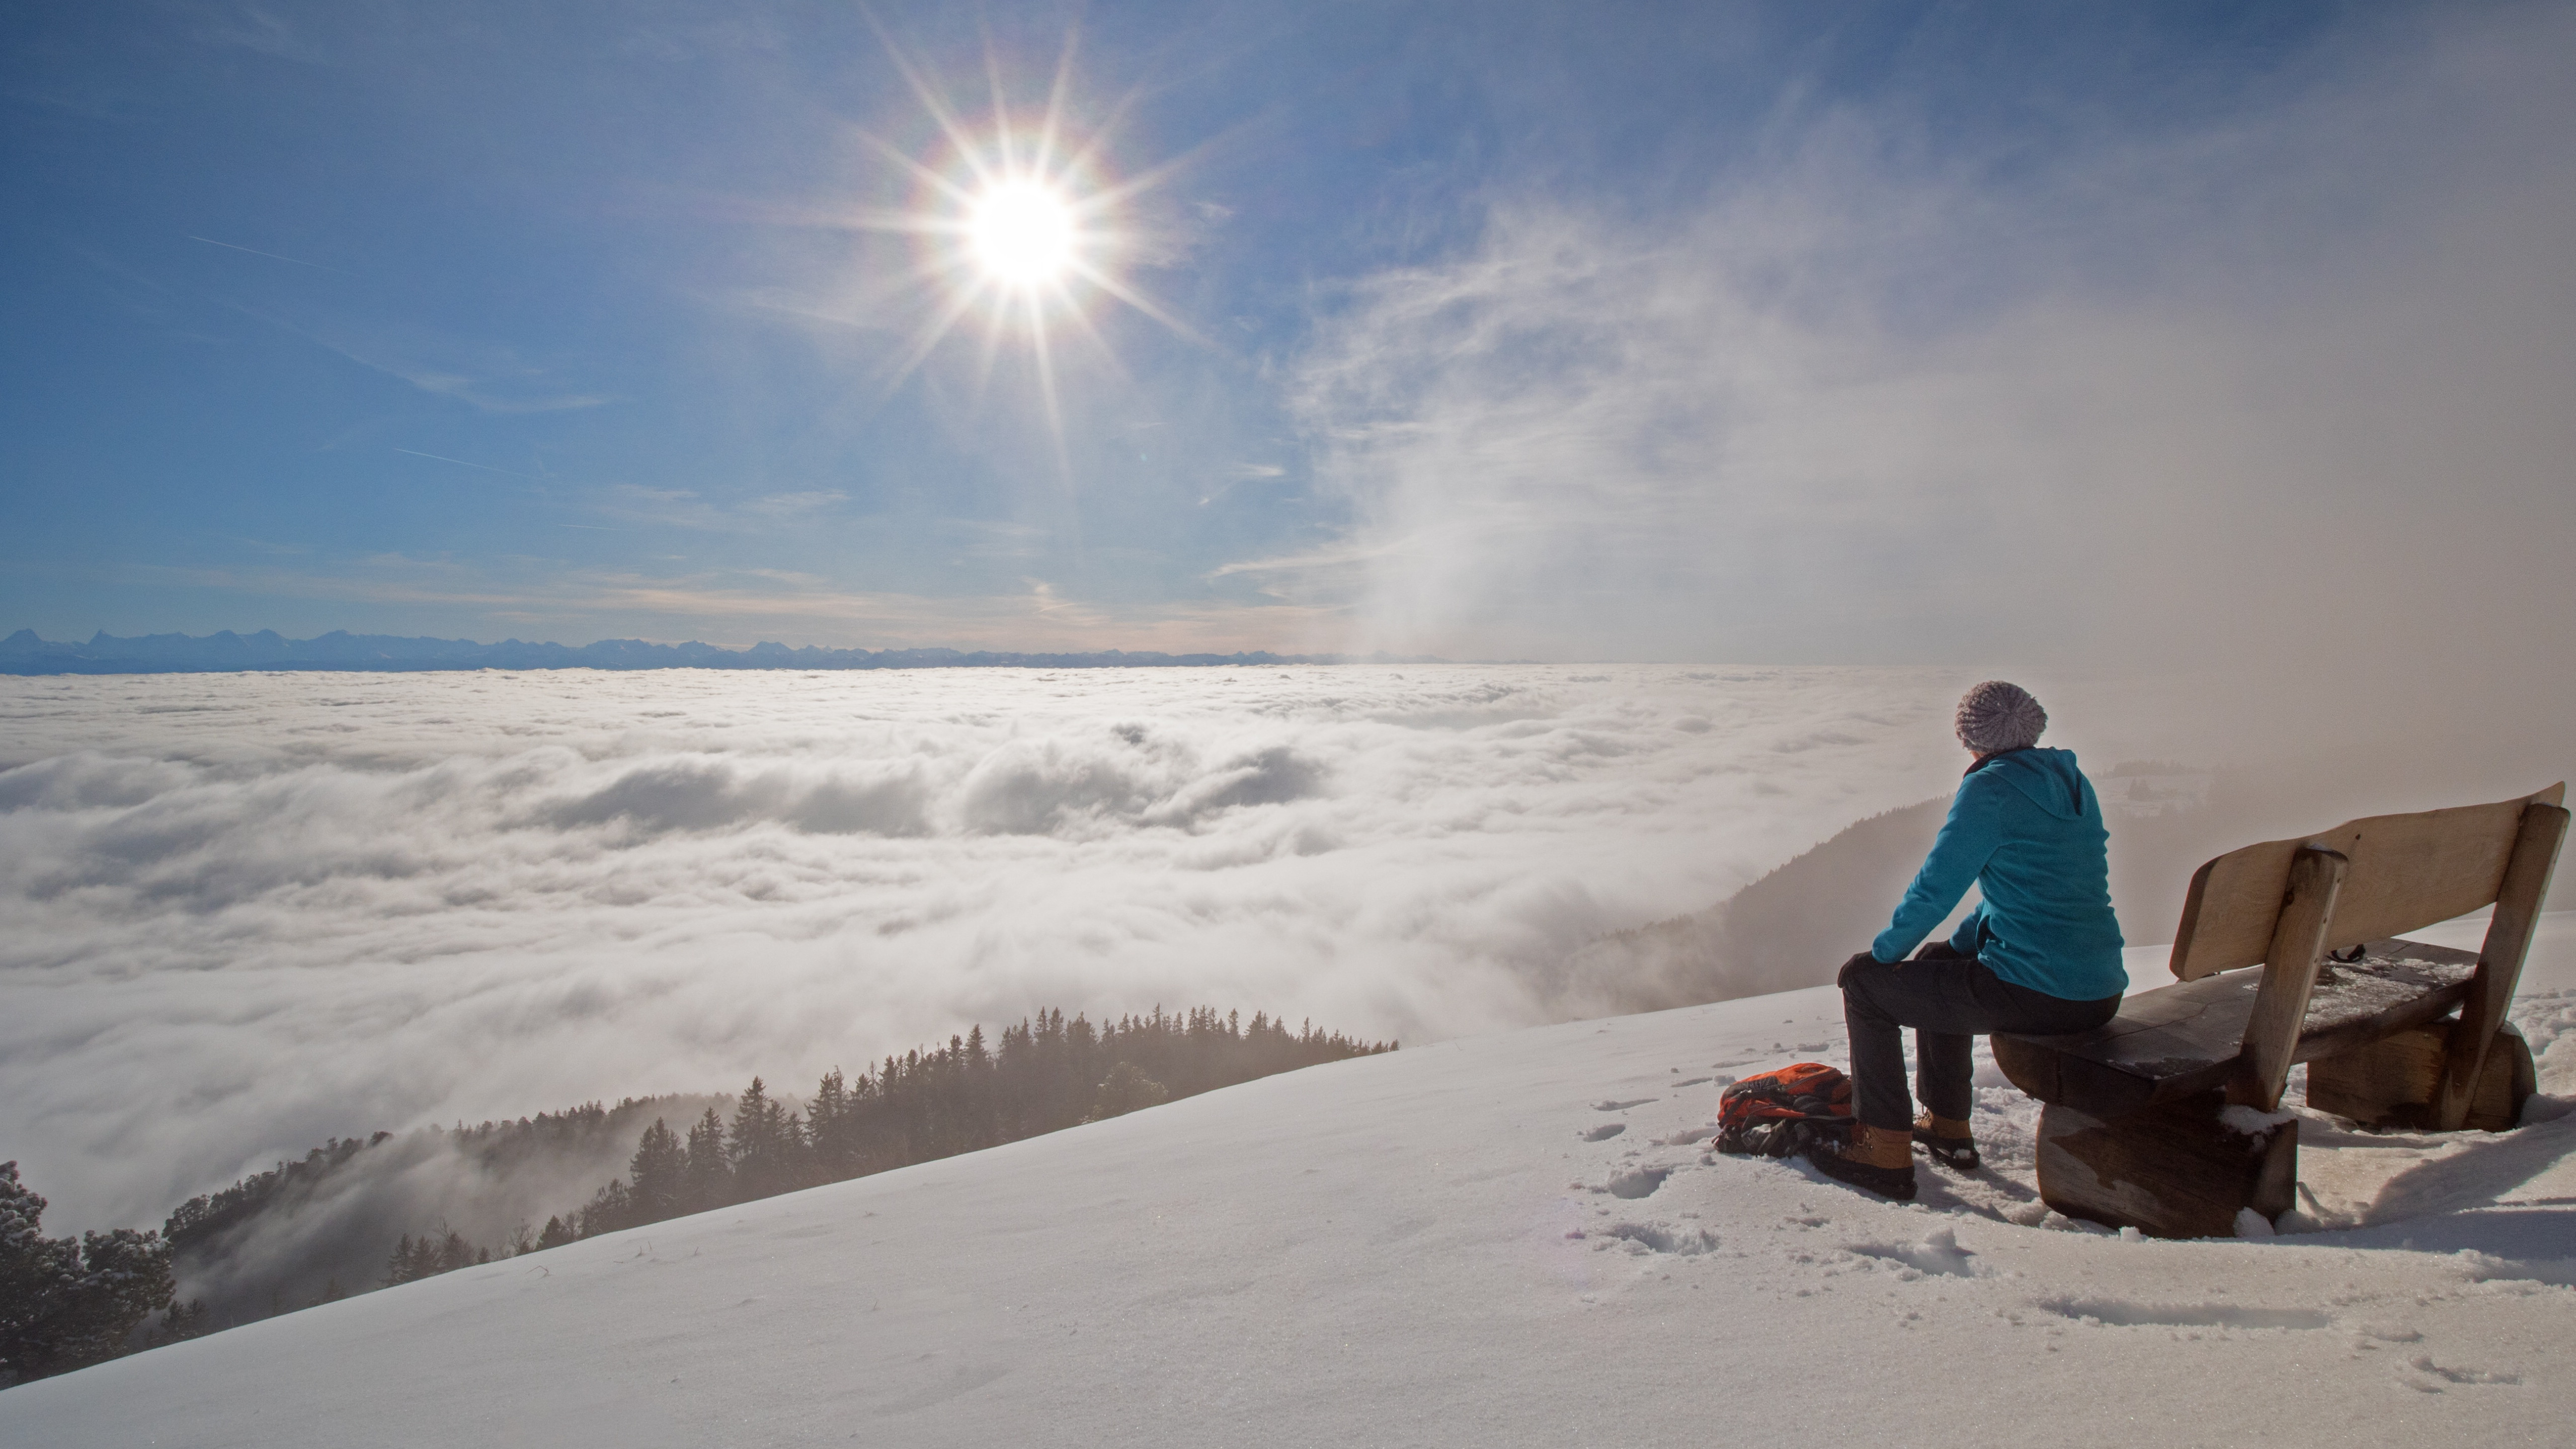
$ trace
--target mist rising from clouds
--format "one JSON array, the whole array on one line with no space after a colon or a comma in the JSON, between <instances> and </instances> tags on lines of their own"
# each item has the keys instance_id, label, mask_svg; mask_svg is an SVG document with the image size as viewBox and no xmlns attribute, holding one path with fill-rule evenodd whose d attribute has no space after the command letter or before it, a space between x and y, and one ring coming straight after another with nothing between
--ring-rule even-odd
<instances>
[{"instance_id":1,"label":"mist rising from clouds","mask_svg":"<svg viewBox=\"0 0 2576 1449\"><path fill-rule=\"evenodd\" d=\"M20 1157L70 1225L155 1221L177 1201L333 1137L519 1114L630 1094L735 1090L756 1071L795 1091L821 1073L1050 1005L1099 1013L1209 1002L1407 1042L1617 1008L1619 981L1569 981L1563 963L1601 933L1699 910L1856 818L1943 792L1959 766L1944 725L1959 671L1463 667L1111 671L183 676L0 680L9 740L0 792L0 1155Z\"/></svg>"},{"instance_id":2,"label":"mist rising from clouds","mask_svg":"<svg viewBox=\"0 0 2576 1449\"><path fill-rule=\"evenodd\" d=\"M206 1304L216 1325L223 1326L383 1284L390 1250L402 1237L456 1232L476 1247L502 1253L521 1230L534 1234L546 1220L584 1204L606 1182L624 1177L642 1127L659 1118L680 1132L710 1107L729 1117L739 1099L719 1095L662 1097L618 1103L595 1123L581 1117L486 1133L471 1125L460 1133L436 1124L367 1144L314 1144L324 1152L260 1201L259 1208L187 1239L174 1262L181 1298Z\"/></svg>"},{"instance_id":3,"label":"mist rising from clouds","mask_svg":"<svg viewBox=\"0 0 2576 1449\"><path fill-rule=\"evenodd\" d=\"M2271 75L2214 119L1963 157L1896 105L1783 114L1772 161L1661 217L1537 188L1496 198L1480 245L1448 263L1375 276L1344 293L1303 361L1298 410L1359 522L1336 546L1251 564L1280 597L1352 607L1371 645L1473 656L1962 659L2189 679L2213 748L2275 756L2388 734L2508 753L2539 770L2570 745L2562 631L2576 598L2561 556L2576 527L2576 19L2562 6L2390 11Z\"/></svg>"}]
</instances>

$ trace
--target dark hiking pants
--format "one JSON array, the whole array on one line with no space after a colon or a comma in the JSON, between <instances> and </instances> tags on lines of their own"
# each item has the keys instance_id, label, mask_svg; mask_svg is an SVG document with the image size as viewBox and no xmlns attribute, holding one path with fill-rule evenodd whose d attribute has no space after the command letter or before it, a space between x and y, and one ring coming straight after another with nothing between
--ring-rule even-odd
<instances>
[{"instance_id":1,"label":"dark hiking pants","mask_svg":"<svg viewBox=\"0 0 2576 1449\"><path fill-rule=\"evenodd\" d=\"M2122 997L2085 1001L2068 1000L2004 981L1973 956L1960 956L1939 942L1913 960L1890 964L1860 958L1844 966L1838 980L1844 996L1857 1121L1886 1130L1910 1130L1913 1118L1905 1084L1901 1027L1916 1031L1917 1093L1933 1115L1965 1121L1970 1116L1973 1037L1997 1032L2049 1035L2090 1030L2115 1017Z\"/></svg>"}]
</instances>

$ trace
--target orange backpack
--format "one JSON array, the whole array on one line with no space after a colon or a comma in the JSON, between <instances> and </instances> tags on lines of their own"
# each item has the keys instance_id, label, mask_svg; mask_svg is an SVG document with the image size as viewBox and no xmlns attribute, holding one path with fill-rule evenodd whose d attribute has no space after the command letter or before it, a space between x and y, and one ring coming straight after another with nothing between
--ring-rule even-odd
<instances>
[{"instance_id":1,"label":"orange backpack","mask_svg":"<svg viewBox=\"0 0 2576 1449\"><path fill-rule=\"evenodd\" d=\"M1847 1133L1852 1125L1851 1084L1845 1073L1823 1063L1803 1062L1741 1079L1722 1090L1715 1148L1720 1153L1787 1157L1798 1151L1815 1133Z\"/></svg>"}]
</instances>

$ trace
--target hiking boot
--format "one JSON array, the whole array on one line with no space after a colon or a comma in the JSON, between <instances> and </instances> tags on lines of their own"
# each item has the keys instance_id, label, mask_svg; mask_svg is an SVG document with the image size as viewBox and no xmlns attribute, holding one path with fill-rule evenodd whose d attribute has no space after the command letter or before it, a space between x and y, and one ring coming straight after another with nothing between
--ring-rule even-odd
<instances>
[{"instance_id":1,"label":"hiking boot","mask_svg":"<svg viewBox=\"0 0 2576 1449\"><path fill-rule=\"evenodd\" d=\"M1961 1171L1973 1171L1980 1166L1981 1160L1965 1120L1940 1118L1926 1111L1914 1120L1914 1138L1934 1161Z\"/></svg>"},{"instance_id":2,"label":"hiking boot","mask_svg":"<svg viewBox=\"0 0 2576 1449\"><path fill-rule=\"evenodd\" d=\"M1909 1133L1856 1124L1848 1138L1818 1133L1808 1143L1805 1152L1808 1161L1826 1177L1899 1201L1911 1201L1916 1195L1916 1180L1910 1152Z\"/></svg>"}]
</instances>

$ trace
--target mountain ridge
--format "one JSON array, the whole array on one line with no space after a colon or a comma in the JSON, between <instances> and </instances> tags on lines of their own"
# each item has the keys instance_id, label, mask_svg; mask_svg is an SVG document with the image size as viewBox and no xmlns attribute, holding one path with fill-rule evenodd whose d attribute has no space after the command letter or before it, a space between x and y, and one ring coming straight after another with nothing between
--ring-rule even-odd
<instances>
[{"instance_id":1,"label":"mountain ridge","mask_svg":"<svg viewBox=\"0 0 2576 1449\"><path fill-rule=\"evenodd\" d=\"M227 629L204 637L175 633L117 637L100 630L85 642L49 641L25 627L0 640L0 674L35 675L300 671L379 672L563 669L644 670L669 668L835 670L978 667L1059 668L1195 667L1448 662L1427 656L1304 654L1240 651L1231 654L1109 650L1065 652L795 647L768 640L740 649L694 641L664 645L637 639L610 639L579 646L509 639L495 643L421 636L359 635L338 629L306 640L291 640L268 628L245 635Z\"/></svg>"}]
</instances>

